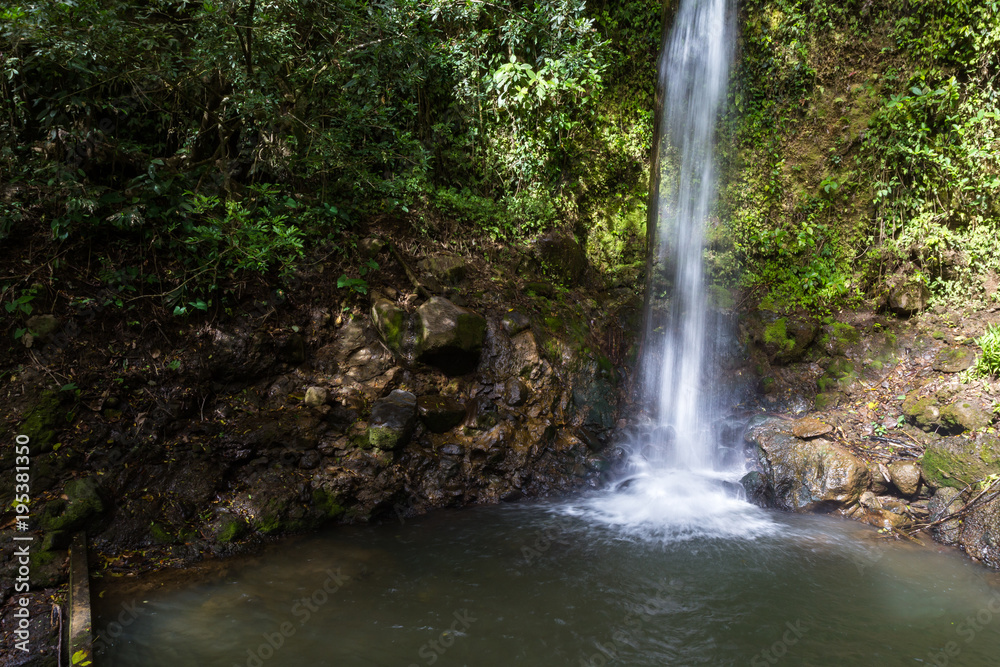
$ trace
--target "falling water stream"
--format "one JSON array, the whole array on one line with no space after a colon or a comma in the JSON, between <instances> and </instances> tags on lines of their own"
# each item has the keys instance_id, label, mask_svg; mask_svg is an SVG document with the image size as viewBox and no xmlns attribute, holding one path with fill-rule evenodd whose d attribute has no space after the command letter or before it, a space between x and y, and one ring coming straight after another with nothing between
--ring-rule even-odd
<instances>
[{"instance_id":1,"label":"falling water stream","mask_svg":"<svg viewBox=\"0 0 1000 667\"><path fill-rule=\"evenodd\" d=\"M733 0L681 0L660 73L666 90L662 133L666 141L656 265L670 286L666 308L656 303L649 316L643 373L650 413L626 444L631 453L621 477L606 490L572 499L438 512L400 524L339 528L278 543L254 556L190 570L181 578L162 574L127 583L111 583L96 602L99 666L374 666L391 665L540 666L805 665L809 666L1000 665L1000 591L995 574L947 550L883 540L869 527L828 517L783 514L754 507L740 498L735 482L742 472L736 430L724 428L726 397L715 380L717 350L727 345L725 321L708 307L702 263L704 228L714 197L713 153L714 129L727 85L735 31Z\"/></svg>"}]
</instances>

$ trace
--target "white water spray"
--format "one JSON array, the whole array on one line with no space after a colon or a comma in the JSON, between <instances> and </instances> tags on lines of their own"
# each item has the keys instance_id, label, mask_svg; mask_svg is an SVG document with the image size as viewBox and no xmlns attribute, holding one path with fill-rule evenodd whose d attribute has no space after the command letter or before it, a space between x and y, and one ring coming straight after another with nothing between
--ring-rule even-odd
<instances>
[{"instance_id":1,"label":"white water spray","mask_svg":"<svg viewBox=\"0 0 1000 667\"><path fill-rule=\"evenodd\" d=\"M682 0L669 39L661 54L660 75L665 98L661 130L663 174L660 184L655 271L648 279L648 289L659 291L662 280L668 307L660 306L660 293L651 295L642 372L645 397L654 413L652 423L633 443L625 478L614 490L570 510L605 522L670 540L698 537L752 537L774 529L762 511L743 501L737 480L742 472L741 456L725 456L726 448L719 436L720 392L712 391L716 348L722 337L719 317L711 316L706 293L703 259L706 220L715 195L714 153L715 129L726 92L735 35L735 4L733 0Z\"/></svg>"}]
</instances>

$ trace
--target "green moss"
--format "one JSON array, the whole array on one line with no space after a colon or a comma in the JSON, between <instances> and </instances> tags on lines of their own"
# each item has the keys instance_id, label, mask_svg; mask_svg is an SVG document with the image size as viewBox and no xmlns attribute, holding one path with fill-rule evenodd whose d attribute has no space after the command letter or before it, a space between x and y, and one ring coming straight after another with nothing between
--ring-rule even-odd
<instances>
[{"instance_id":1,"label":"green moss","mask_svg":"<svg viewBox=\"0 0 1000 667\"><path fill-rule=\"evenodd\" d=\"M368 433L367 446L385 450L391 450L396 448L402 439L402 434L397 430L386 427L369 427L367 433Z\"/></svg>"},{"instance_id":2,"label":"green moss","mask_svg":"<svg viewBox=\"0 0 1000 667\"><path fill-rule=\"evenodd\" d=\"M345 509L339 502L339 498L336 494L332 494L321 488L313 490L312 497L313 504L322 514L326 519L333 519L338 517L344 513Z\"/></svg>"},{"instance_id":3,"label":"green moss","mask_svg":"<svg viewBox=\"0 0 1000 667\"><path fill-rule=\"evenodd\" d=\"M857 379L857 375L854 364L849 360L843 357L836 357L831 362L827 368L826 373L818 379L817 383L821 393L826 393L846 390Z\"/></svg>"},{"instance_id":4,"label":"green moss","mask_svg":"<svg viewBox=\"0 0 1000 667\"><path fill-rule=\"evenodd\" d=\"M815 400L815 410L823 410L836 407L844 400L845 396L842 392L824 392L816 395Z\"/></svg>"},{"instance_id":5,"label":"green moss","mask_svg":"<svg viewBox=\"0 0 1000 667\"><path fill-rule=\"evenodd\" d=\"M242 538L249 531L249 527L246 522L241 519L231 519L224 521L217 533L216 540L222 544L226 544Z\"/></svg>"},{"instance_id":6,"label":"green moss","mask_svg":"<svg viewBox=\"0 0 1000 667\"><path fill-rule=\"evenodd\" d=\"M257 523L257 531L264 534L269 534L279 531L282 527L280 519L276 513L268 513L261 516Z\"/></svg>"},{"instance_id":7,"label":"green moss","mask_svg":"<svg viewBox=\"0 0 1000 667\"><path fill-rule=\"evenodd\" d=\"M98 493L96 483L90 478L81 478L70 482L65 485L64 490L67 500L58 499L47 504L40 520L41 527L46 531L73 530L81 528L91 518L104 512L104 505Z\"/></svg>"},{"instance_id":8,"label":"green moss","mask_svg":"<svg viewBox=\"0 0 1000 667\"><path fill-rule=\"evenodd\" d=\"M544 322L547 328L552 331L560 331L563 329L564 323L562 318L557 316L548 316L544 318Z\"/></svg>"},{"instance_id":9,"label":"green moss","mask_svg":"<svg viewBox=\"0 0 1000 667\"><path fill-rule=\"evenodd\" d=\"M47 451L51 446L56 434L58 426L65 416L61 409L58 393L54 391L43 391L33 407L28 411L18 429L19 433L29 437L32 445L32 453L36 454L42 451Z\"/></svg>"},{"instance_id":10,"label":"green moss","mask_svg":"<svg viewBox=\"0 0 1000 667\"><path fill-rule=\"evenodd\" d=\"M174 543L176 540L174 536L159 523L153 522L150 526L149 533L154 542L161 545Z\"/></svg>"},{"instance_id":11,"label":"green moss","mask_svg":"<svg viewBox=\"0 0 1000 667\"><path fill-rule=\"evenodd\" d=\"M929 445L921 459L922 474L931 486L942 487L964 488L967 484L978 481L994 473L1000 473L1000 442L995 438L985 438L978 442L963 438L948 438Z\"/></svg>"},{"instance_id":12,"label":"green moss","mask_svg":"<svg viewBox=\"0 0 1000 667\"><path fill-rule=\"evenodd\" d=\"M780 352L790 352L795 346L795 341L788 337L786 328L787 324L786 318L778 318L766 327L764 333L764 339L766 343L772 344L778 347Z\"/></svg>"}]
</instances>

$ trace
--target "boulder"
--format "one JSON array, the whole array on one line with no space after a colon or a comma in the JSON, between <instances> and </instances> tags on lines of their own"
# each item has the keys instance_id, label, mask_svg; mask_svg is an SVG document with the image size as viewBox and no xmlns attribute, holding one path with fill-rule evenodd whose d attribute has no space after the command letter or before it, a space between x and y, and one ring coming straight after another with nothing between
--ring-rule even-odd
<instances>
[{"instance_id":1,"label":"boulder","mask_svg":"<svg viewBox=\"0 0 1000 667\"><path fill-rule=\"evenodd\" d=\"M530 321L528 317L517 311L512 310L502 317L502 325L504 330L508 335L513 336L527 329L530 325Z\"/></svg>"},{"instance_id":2,"label":"boulder","mask_svg":"<svg viewBox=\"0 0 1000 667\"><path fill-rule=\"evenodd\" d=\"M467 276L468 266L465 260L455 255L436 255L421 260L418 264L418 268L426 275L430 276L441 283L449 285L457 285Z\"/></svg>"},{"instance_id":3,"label":"boulder","mask_svg":"<svg viewBox=\"0 0 1000 667\"><path fill-rule=\"evenodd\" d=\"M936 372L957 373L968 369L974 362L977 354L967 347L945 347L937 353L933 361L932 367Z\"/></svg>"},{"instance_id":4,"label":"boulder","mask_svg":"<svg viewBox=\"0 0 1000 667\"><path fill-rule=\"evenodd\" d=\"M947 406L941 410L941 422L948 430L961 432L965 430L974 431L986 428L992 422L992 415L978 400L970 399L968 400L959 400Z\"/></svg>"},{"instance_id":5,"label":"boulder","mask_svg":"<svg viewBox=\"0 0 1000 667\"><path fill-rule=\"evenodd\" d=\"M449 374L455 375L469 372L475 368L485 337L486 319L469 309L460 307L441 297L432 297L418 309L419 331L416 349L418 360L440 368Z\"/></svg>"},{"instance_id":6,"label":"boulder","mask_svg":"<svg viewBox=\"0 0 1000 667\"><path fill-rule=\"evenodd\" d=\"M930 297L930 291L922 282L914 281L891 288L888 297L888 307L894 313L903 317L908 317L926 308Z\"/></svg>"},{"instance_id":7,"label":"boulder","mask_svg":"<svg viewBox=\"0 0 1000 667\"><path fill-rule=\"evenodd\" d=\"M758 471L751 471L742 477L740 481L746 495L747 500L758 506L767 508L774 506L773 490L767 476Z\"/></svg>"},{"instance_id":8,"label":"boulder","mask_svg":"<svg viewBox=\"0 0 1000 667\"><path fill-rule=\"evenodd\" d=\"M935 488L947 487L962 488L968 484L982 479L994 473L1000 473L1000 440L993 434L977 433L975 437L961 436L946 437L928 442L921 460L922 476L928 484Z\"/></svg>"},{"instance_id":9,"label":"boulder","mask_svg":"<svg viewBox=\"0 0 1000 667\"><path fill-rule=\"evenodd\" d=\"M759 321L754 325L756 342L760 345L771 361L778 364L788 364L801 358L818 333L817 321L811 316L804 314L793 314L781 317L771 311L761 311Z\"/></svg>"},{"instance_id":10,"label":"boulder","mask_svg":"<svg viewBox=\"0 0 1000 667\"><path fill-rule=\"evenodd\" d=\"M307 388L304 398L304 405L311 407L317 407L326 403L328 396L328 391L324 388L315 386Z\"/></svg>"},{"instance_id":11,"label":"boulder","mask_svg":"<svg viewBox=\"0 0 1000 667\"><path fill-rule=\"evenodd\" d=\"M386 397L375 402L372 408L367 433L369 446L384 450L394 450L403 446L408 442L416 422L417 412L417 400L415 395L409 392L401 390L394 390Z\"/></svg>"},{"instance_id":12,"label":"boulder","mask_svg":"<svg viewBox=\"0 0 1000 667\"><path fill-rule=\"evenodd\" d=\"M525 404L530 396L530 391L527 385L520 378L511 378L506 382L504 391L506 403L510 406L517 407Z\"/></svg>"},{"instance_id":13,"label":"boulder","mask_svg":"<svg viewBox=\"0 0 1000 667\"><path fill-rule=\"evenodd\" d=\"M856 503L870 482L870 475L865 465L847 450L824 438L818 438L806 441L795 437L788 422L780 419L770 418L759 420L748 429L745 436L748 443L756 446L756 456L759 467L768 478L777 508L801 512L830 510Z\"/></svg>"},{"instance_id":14,"label":"boulder","mask_svg":"<svg viewBox=\"0 0 1000 667\"><path fill-rule=\"evenodd\" d=\"M975 508L961 522L961 536L959 540L961 546L969 556L990 566L996 568L1000 567L1000 498L996 498ZM959 499L949 510L953 512L963 505Z\"/></svg>"},{"instance_id":15,"label":"boulder","mask_svg":"<svg viewBox=\"0 0 1000 667\"><path fill-rule=\"evenodd\" d=\"M377 330L388 347L397 354L402 355L406 331L406 311L385 297L377 297L373 303L371 311L372 320Z\"/></svg>"},{"instance_id":16,"label":"boulder","mask_svg":"<svg viewBox=\"0 0 1000 667\"><path fill-rule=\"evenodd\" d=\"M960 509L964 504L959 496L960 490L949 487L944 487L937 490L928 503L929 519L932 522L940 520L946 516ZM933 536L939 541L948 545L956 544L961 537L962 525L962 519L955 518L941 523L931 529Z\"/></svg>"},{"instance_id":17,"label":"boulder","mask_svg":"<svg viewBox=\"0 0 1000 667\"><path fill-rule=\"evenodd\" d=\"M807 439L824 435L833 431L833 426L811 417L807 417L795 421L792 426L792 432L797 438Z\"/></svg>"},{"instance_id":18,"label":"boulder","mask_svg":"<svg viewBox=\"0 0 1000 667\"><path fill-rule=\"evenodd\" d=\"M887 466L892 484L905 496L914 496L920 488L921 472L919 465L913 461L896 461Z\"/></svg>"},{"instance_id":19,"label":"boulder","mask_svg":"<svg viewBox=\"0 0 1000 667\"><path fill-rule=\"evenodd\" d=\"M466 407L454 398L438 395L420 396L417 402L417 411L420 419L431 433L444 433L459 425L466 417Z\"/></svg>"},{"instance_id":20,"label":"boulder","mask_svg":"<svg viewBox=\"0 0 1000 667\"><path fill-rule=\"evenodd\" d=\"M73 480L67 483L64 488L65 500L61 499L54 500L46 505L40 521L41 527L46 531L71 531L80 529L92 518L103 513L105 508L99 493L96 481L90 477Z\"/></svg>"}]
</instances>

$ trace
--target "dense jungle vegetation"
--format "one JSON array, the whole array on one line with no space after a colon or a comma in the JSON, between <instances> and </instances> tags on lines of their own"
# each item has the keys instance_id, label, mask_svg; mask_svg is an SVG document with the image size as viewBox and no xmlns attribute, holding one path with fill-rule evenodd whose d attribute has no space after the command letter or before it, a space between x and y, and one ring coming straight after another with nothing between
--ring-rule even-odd
<instances>
[{"instance_id":1,"label":"dense jungle vegetation","mask_svg":"<svg viewBox=\"0 0 1000 667\"><path fill-rule=\"evenodd\" d=\"M671 17L671 2L558 0L500 2L437 0L232 0L223 2L81 0L0 4L0 239L25 263L0 279L13 336L35 305L50 304L64 290L68 279L101 286L101 300L126 309L140 301L180 316L226 303L254 279L279 283L312 250L343 268L343 289L365 290L364 274L378 267L361 264L355 249L368 220L393 218L421 235L516 244L555 226L573 230L595 264L619 284L641 288L645 235L645 205L662 16ZM727 113L720 121L721 194L707 258L722 304L735 286L748 304L822 311L863 303L879 305L889 284L920 281L939 299L990 301L1000 272L1000 148L997 144L1000 13L996 0L747 0L740 5L740 39Z\"/></svg>"}]
</instances>

